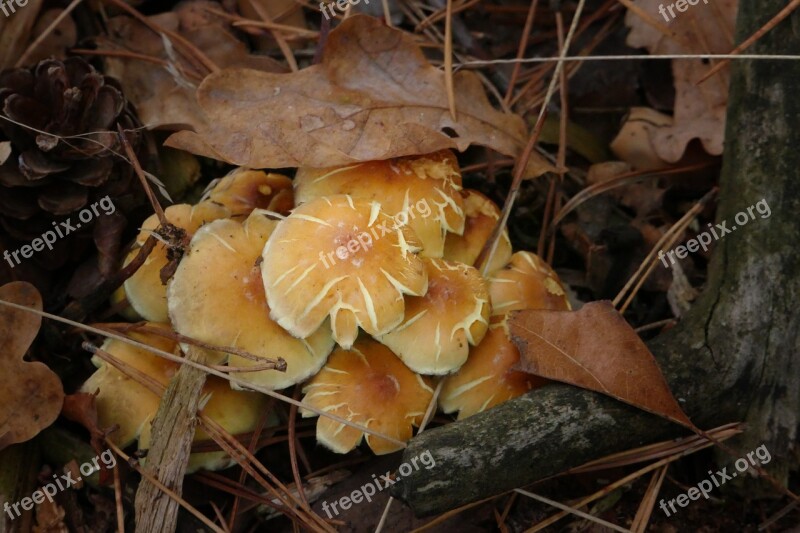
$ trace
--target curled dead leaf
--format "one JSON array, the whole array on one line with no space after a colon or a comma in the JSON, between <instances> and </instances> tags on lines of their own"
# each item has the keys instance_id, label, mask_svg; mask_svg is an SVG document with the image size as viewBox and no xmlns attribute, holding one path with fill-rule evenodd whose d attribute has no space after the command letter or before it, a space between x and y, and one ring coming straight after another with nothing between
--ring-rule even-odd
<instances>
[{"instance_id":1,"label":"curled dead leaf","mask_svg":"<svg viewBox=\"0 0 800 533\"><path fill-rule=\"evenodd\" d=\"M61 409L64 398L64 393L60 378L41 362L24 362L23 357L37 335L41 324L41 316L6 306L0 306L0 450L12 444L29 440L55 421ZM42 311L42 298L33 285L25 282L13 282L0 287L0 300Z\"/></svg>"},{"instance_id":2,"label":"curled dead leaf","mask_svg":"<svg viewBox=\"0 0 800 533\"><path fill-rule=\"evenodd\" d=\"M444 149L464 150L471 144L486 146L509 156L518 156L527 141L526 125L521 117L493 109L476 74L463 70L454 76L457 121L450 116L444 73L430 64L409 34L386 26L378 19L360 15L348 18L330 33L321 63L290 74L276 74L243 69L225 69L207 77L197 91L198 100L207 117L207 125L197 132L183 131L170 136L166 145L253 169L304 166L319 168L433 152ZM527 177L534 177L555 169L536 152L527 168Z\"/></svg>"},{"instance_id":3,"label":"curled dead leaf","mask_svg":"<svg viewBox=\"0 0 800 533\"><path fill-rule=\"evenodd\" d=\"M650 170L663 168L668 166L666 161L658 155L658 151L654 144L654 139L660 128L673 128L673 118L650 108L634 107L630 111L620 131L609 147L617 157L637 170Z\"/></svg>"},{"instance_id":4,"label":"curled dead leaf","mask_svg":"<svg viewBox=\"0 0 800 533\"><path fill-rule=\"evenodd\" d=\"M675 399L651 352L632 328L608 301L589 302L577 312L537 310L526 310L513 313L508 322L509 331L521 354L520 369L542 377L563 382L601 393L690 428L694 426Z\"/></svg>"},{"instance_id":5,"label":"curled dead leaf","mask_svg":"<svg viewBox=\"0 0 800 533\"><path fill-rule=\"evenodd\" d=\"M673 124L657 127L652 133L653 146L658 156L666 161L673 163L681 159L687 145L692 139L699 138L705 150L712 155L722 154L730 72L729 67L724 68L719 74L697 86L697 82L708 72L709 63L701 59L679 59L671 61L676 93ZM626 43L633 48L645 47L653 54L726 54L734 47L734 30L738 0L716 0L698 4L679 14L678 18L663 25L668 28L669 37L631 11L626 14L626 23L631 29ZM658 13L663 0L637 0L637 7L647 13Z\"/></svg>"}]
</instances>

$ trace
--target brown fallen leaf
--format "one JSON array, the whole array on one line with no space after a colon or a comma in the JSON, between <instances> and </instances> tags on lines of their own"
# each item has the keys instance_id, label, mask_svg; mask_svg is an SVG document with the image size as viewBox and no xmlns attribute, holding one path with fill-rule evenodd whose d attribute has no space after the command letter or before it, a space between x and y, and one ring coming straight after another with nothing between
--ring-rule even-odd
<instances>
[{"instance_id":1,"label":"brown fallen leaf","mask_svg":"<svg viewBox=\"0 0 800 533\"><path fill-rule=\"evenodd\" d=\"M521 354L520 369L539 376L599 392L692 429L693 425L670 391L668 385L653 356L644 343L608 300L587 303L577 312L534 310L514 312L508 322L509 331Z\"/></svg>"},{"instance_id":2,"label":"brown fallen leaf","mask_svg":"<svg viewBox=\"0 0 800 533\"><path fill-rule=\"evenodd\" d=\"M41 316L6 306L0 306L0 450L12 444L29 440L55 421L61 409L64 398L64 393L60 378L41 362L24 362L23 357L37 335L41 324ZM33 285L25 282L13 282L0 287L0 299L20 305L42 310L42 298Z\"/></svg>"},{"instance_id":3,"label":"brown fallen leaf","mask_svg":"<svg viewBox=\"0 0 800 533\"><path fill-rule=\"evenodd\" d=\"M674 111L674 123L656 128L652 133L653 147L660 158L672 163L679 161L687 145L692 139L699 138L708 154L718 155L722 153L730 71L728 67L702 85L695 85L707 72L710 64L701 59L681 59L671 61L676 93ZM656 20L673 33L669 38L631 11L626 16L626 23L631 29L626 43L633 48L645 47L653 54L726 54L734 47L734 29L738 0L716 0L691 6L684 12L675 12L678 17L668 22L659 14L659 6L665 3L661 0L637 0L636 5L645 12L653 14Z\"/></svg>"},{"instance_id":4,"label":"brown fallen leaf","mask_svg":"<svg viewBox=\"0 0 800 533\"><path fill-rule=\"evenodd\" d=\"M23 9L19 9L11 16L0 16L0 70L12 67L25 51L32 39L36 38L32 30L43 4L45 0L30 0Z\"/></svg>"},{"instance_id":5,"label":"brown fallen leaf","mask_svg":"<svg viewBox=\"0 0 800 533\"><path fill-rule=\"evenodd\" d=\"M660 156L654 142L655 135L660 129L673 127L673 118L650 108L632 107L619 132L610 145L611 150L621 160L629 164L635 170L652 170L667 167L668 163Z\"/></svg>"},{"instance_id":6,"label":"brown fallen leaf","mask_svg":"<svg viewBox=\"0 0 800 533\"><path fill-rule=\"evenodd\" d=\"M105 450L104 441L107 432L100 429L99 426L95 394L81 392L65 396L62 413L65 418L79 424L89 431L91 435L91 445L99 455Z\"/></svg>"},{"instance_id":7,"label":"brown fallen leaf","mask_svg":"<svg viewBox=\"0 0 800 533\"><path fill-rule=\"evenodd\" d=\"M426 153L455 148L463 151L471 144L486 146L506 155L518 156L527 140L526 126L521 116L496 111L491 105L476 73L462 70L453 77L458 121L450 117L444 73L429 63L410 34L384 26L382 20L360 15L348 18L330 33L321 63L290 74L274 74L241 69L226 69L208 76L199 87L197 97L211 125L197 132L183 131L170 136L166 145L251 168L269 168L306 166L319 168ZM541 156L535 153L526 177L534 177L555 169Z\"/></svg>"},{"instance_id":8,"label":"brown fallen leaf","mask_svg":"<svg viewBox=\"0 0 800 533\"><path fill-rule=\"evenodd\" d=\"M77 27L72 16L66 16L47 36L43 42L39 44L25 60L25 65L33 65L46 58L53 57L63 60L66 56L67 49L73 47L77 41ZM60 9L48 9L41 14L32 31L33 36L39 36L62 14L64 10Z\"/></svg>"},{"instance_id":9,"label":"brown fallen leaf","mask_svg":"<svg viewBox=\"0 0 800 533\"><path fill-rule=\"evenodd\" d=\"M120 81L128 100L133 102L141 119L149 128L177 126L199 128L204 125L204 118L194 96L195 91L205 73L197 73L174 49L167 39L149 29L142 23L130 17L121 16L110 19L108 37L97 38L100 49L130 52L151 57L152 62L136 58L110 57L105 58L106 74ZM288 70L276 61L266 56L251 55L245 44L228 31L228 24L206 10L210 8L221 9L218 3L201 0L182 4L174 10L149 17L150 21L165 29L179 34L205 53L216 65L230 67L243 67L274 72L284 72Z\"/></svg>"}]
</instances>

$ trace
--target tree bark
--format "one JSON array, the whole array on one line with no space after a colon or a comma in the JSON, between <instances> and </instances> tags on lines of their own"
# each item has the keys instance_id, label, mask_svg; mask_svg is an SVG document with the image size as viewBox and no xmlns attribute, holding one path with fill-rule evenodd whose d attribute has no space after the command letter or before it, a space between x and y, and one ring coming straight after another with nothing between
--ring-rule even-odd
<instances>
[{"instance_id":1,"label":"tree bark","mask_svg":"<svg viewBox=\"0 0 800 533\"><path fill-rule=\"evenodd\" d=\"M717 242L705 291L679 326L649 344L681 405L699 427L709 428L727 422L745 420L749 429L733 444L744 453L765 443L773 458L766 470L783 482L795 462L792 458L800 420L800 315L794 308L800 300L800 255L795 242L800 232L800 101L794 91L800 90L800 65L797 61L737 60L732 65L723 170L717 219L737 228ZM446 426L427 431L412 440L403 457L407 460L429 450L436 461L436 468L416 470L395 485L393 495L406 501L418 515L435 514L522 486L605 455L685 433L685 429L602 395L557 383L508 402L492 410ZM780 54L800 48L800 19L793 15L759 40L747 53ZM765 0L761 2L740 2L737 29L739 43L758 29L786 5L784 0ZM772 215L742 224L734 216L765 198Z\"/></svg>"}]
</instances>

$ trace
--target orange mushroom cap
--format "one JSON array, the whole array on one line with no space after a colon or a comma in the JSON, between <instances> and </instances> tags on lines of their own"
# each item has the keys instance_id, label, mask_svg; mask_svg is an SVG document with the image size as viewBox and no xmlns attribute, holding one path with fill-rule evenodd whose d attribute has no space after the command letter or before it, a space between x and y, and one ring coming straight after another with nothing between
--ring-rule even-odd
<instances>
[{"instance_id":1,"label":"orange mushroom cap","mask_svg":"<svg viewBox=\"0 0 800 533\"><path fill-rule=\"evenodd\" d=\"M461 234L464 230L465 218L461 194L461 178L456 158L450 150L444 150L427 155L403 157L389 160L367 162L348 166L322 169L299 168L295 180L296 202L300 204L322 197L338 194L348 194L354 198L380 202L384 212L396 219L405 221L414 231L423 245L422 256L442 258L446 232Z\"/></svg>"},{"instance_id":2,"label":"orange mushroom cap","mask_svg":"<svg viewBox=\"0 0 800 533\"><path fill-rule=\"evenodd\" d=\"M159 241L139 269L124 284L125 296L135 312L144 319L154 322L164 323L169 322L166 297L166 286L161 282L160 271L169 262L166 245ZM203 202L197 205L179 204L168 207L164 211L166 219L172 224L186 231L190 238L204 223L230 216L230 212L223 206L209 202ZM124 261L125 266L138 255L139 249L160 224L156 215L152 215L145 221L132 249Z\"/></svg>"},{"instance_id":3,"label":"orange mushroom cap","mask_svg":"<svg viewBox=\"0 0 800 533\"><path fill-rule=\"evenodd\" d=\"M120 447L126 447L138 438L140 449L148 448L151 437L151 422L158 410L161 398L147 387L95 355L92 360L98 370L81 386L81 392L92 394L98 392L96 403L99 427L105 429L116 425L120 428L108 437ZM270 400L264 395L250 392L232 391L226 380L209 375L201 394L210 397L203 409L204 413L234 435L254 431ZM101 349L129 367L146 375L165 388L180 367L179 363L165 359L147 350L116 339L107 339ZM188 473L201 468L216 470L231 466L234 462L223 452L191 454ZM151 332L134 332L128 334L136 341L169 353L180 354L177 344L174 340ZM195 434L194 441L208 440L209 436L199 429ZM170 327L149 322L148 326L170 332ZM272 426L277 424L277 418L270 412Z\"/></svg>"},{"instance_id":4,"label":"orange mushroom cap","mask_svg":"<svg viewBox=\"0 0 800 533\"><path fill-rule=\"evenodd\" d=\"M519 352L508 336L505 318L494 318L488 332L481 343L472 350L466 363L454 374L444 378L439 398L439 406L446 413L458 412L458 419L469 417L547 383L546 379L514 369L520 358Z\"/></svg>"},{"instance_id":5,"label":"orange mushroom cap","mask_svg":"<svg viewBox=\"0 0 800 533\"><path fill-rule=\"evenodd\" d=\"M209 376L202 390L202 397L208 399L201 412L224 428L226 432L234 436L255 431L269 404L268 397L258 393L232 390L228 381L214 376ZM186 473L190 474L202 469L212 471L222 470L235 465L236 461L225 451L209 451L207 452L195 452L190 455ZM152 438L152 420L149 420L144 426L139 439L139 450L149 449ZM214 440L198 425L193 440L195 444ZM266 428L279 425L280 421L276 414L272 411L267 414Z\"/></svg>"},{"instance_id":6,"label":"orange mushroom cap","mask_svg":"<svg viewBox=\"0 0 800 533\"><path fill-rule=\"evenodd\" d=\"M92 362L98 369L81 387L81 392L92 394L99 391L96 401L99 428L108 428L116 424L120 427L108 437L119 446L126 447L139 437L145 424L153 417L159 406L160 398L143 385L127 376L119 370L94 355ZM155 355L143 348L137 347L119 340L109 338L102 344L101 349L132 368L147 375L163 386L167 385L178 368L178 364ZM177 345L173 340L150 333L133 332L129 334L132 339L157 349L178 355ZM162 324L148 324L169 332L169 327Z\"/></svg>"},{"instance_id":7,"label":"orange mushroom cap","mask_svg":"<svg viewBox=\"0 0 800 533\"><path fill-rule=\"evenodd\" d=\"M406 298L404 321L397 327L377 339L393 350L410 369L421 374L446 374L457 370L467 359L470 345L476 345L482 340L488 328L490 309L487 285L477 270L465 264L424 258L428 277L428 289L424 296L412 296Z\"/></svg>"},{"instance_id":8,"label":"orange mushroom cap","mask_svg":"<svg viewBox=\"0 0 800 533\"><path fill-rule=\"evenodd\" d=\"M304 388L304 402L325 412L334 414L387 436L403 441L410 440L415 426L419 427L434 392L427 379L411 371L386 347L371 339L364 338L358 340L349 351L339 348L332 354L324 367ZM323 416L317 421L317 438L320 443L338 453L348 453L362 441L363 432ZM386 454L402 449L396 443L367 434L366 441L375 454ZM310 411L301 410L303 417L317 416Z\"/></svg>"},{"instance_id":9,"label":"orange mushroom cap","mask_svg":"<svg viewBox=\"0 0 800 533\"><path fill-rule=\"evenodd\" d=\"M334 344L329 326L324 325L304 340L295 338L271 319L260 268L261 251L278 222L269 219L260 211L254 211L243 224L231 219L217 220L201 228L192 239L189 251L183 259L169 285L168 293L169 313L176 331L197 340L220 346L234 346L256 355L276 359L282 356L288 364L285 372L272 369L236 374L242 380L273 389L282 389L304 380L322 367ZM230 367L250 367L262 363L240 356L206 351L209 360L215 362L227 360Z\"/></svg>"},{"instance_id":10,"label":"orange mushroom cap","mask_svg":"<svg viewBox=\"0 0 800 533\"><path fill-rule=\"evenodd\" d=\"M423 262L415 253L421 248L412 230L406 226L395 226L377 202L354 199L344 194L312 200L296 208L291 215L279 223L263 251L262 275L273 319L295 336L305 338L318 329L325 319L330 316L334 339L343 347L350 347L355 340L359 326L372 335L383 335L403 321L404 309L403 294L422 295L427 289L427 277Z\"/></svg>"},{"instance_id":11,"label":"orange mushroom cap","mask_svg":"<svg viewBox=\"0 0 800 533\"><path fill-rule=\"evenodd\" d=\"M491 235L500 218L501 212L497 205L487 197L475 190L465 189L462 193L466 218L465 228L463 234L448 233L446 238L443 258L475 266L475 262ZM506 229L501 235L487 272L491 273L501 268L508 263L512 255L512 246Z\"/></svg>"},{"instance_id":12,"label":"orange mushroom cap","mask_svg":"<svg viewBox=\"0 0 800 533\"><path fill-rule=\"evenodd\" d=\"M525 251L521 251L514 254L509 264L501 270L494 273L489 280L489 289L493 315L501 315L515 310L534 309L571 310L571 306L564 289L555 271L535 254Z\"/></svg>"},{"instance_id":13,"label":"orange mushroom cap","mask_svg":"<svg viewBox=\"0 0 800 533\"><path fill-rule=\"evenodd\" d=\"M468 360L457 373L444 379L438 405L447 413L459 411L458 419L464 418L492 407L548 382L546 379L515 370L520 358L519 352L509 337L507 326L508 311L533 309L570 310L570 304L556 273L535 254L528 252L516 252L507 266L493 275L489 280L489 289L492 305L493 318L488 333L480 344L471 350Z\"/></svg>"},{"instance_id":14,"label":"orange mushroom cap","mask_svg":"<svg viewBox=\"0 0 800 533\"><path fill-rule=\"evenodd\" d=\"M254 209L262 209L286 215L294 206L294 197L292 180L285 176L280 174L242 168L238 168L226 176L213 182L204 196L204 199L220 204L227 208L233 217L247 217Z\"/></svg>"}]
</instances>

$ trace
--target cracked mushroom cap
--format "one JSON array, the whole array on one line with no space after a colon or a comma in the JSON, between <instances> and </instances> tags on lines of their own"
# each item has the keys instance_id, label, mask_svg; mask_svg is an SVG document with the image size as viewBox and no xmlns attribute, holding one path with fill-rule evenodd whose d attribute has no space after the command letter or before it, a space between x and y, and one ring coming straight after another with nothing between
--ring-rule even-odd
<instances>
[{"instance_id":1,"label":"cracked mushroom cap","mask_svg":"<svg viewBox=\"0 0 800 533\"><path fill-rule=\"evenodd\" d=\"M475 268L461 263L425 258L425 262L428 279L428 289L424 296L406 297L404 320L398 327L377 339L398 355L409 368L418 373L440 375L454 372L467 360L470 345L476 345L483 339L488 327L490 311L488 289L485 281Z\"/></svg>"},{"instance_id":2,"label":"cracked mushroom cap","mask_svg":"<svg viewBox=\"0 0 800 533\"><path fill-rule=\"evenodd\" d=\"M293 182L287 177L280 174L242 168L238 168L228 175L214 182L203 199L220 204L227 208L234 217L246 217L256 209L262 209L286 215L294 206Z\"/></svg>"},{"instance_id":3,"label":"cracked mushroom cap","mask_svg":"<svg viewBox=\"0 0 800 533\"><path fill-rule=\"evenodd\" d=\"M160 399L147 388L96 356L91 360L98 369L81 387L81 392L92 394L99 391L96 401L99 427L105 429L118 423L119 429L110 434L111 440L121 447L129 446L141 433L145 424L157 411ZM146 350L115 339L107 339L100 348L133 368L149 376L165 387L178 369L178 364L157 356ZM150 333L133 332L128 335L135 340L166 352L178 354L177 345L173 340ZM160 324L147 324L169 332L169 326Z\"/></svg>"},{"instance_id":4,"label":"cracked mushroom cap","mask_svg":"<svg viewBox=\"0 0 800 533\"><path fill-rule=\"evenodd\" d=\"M458 412L458 419L463 419L490 408L547 383L546 379L514 369L520 358L519 352L508 336L505 318L495 317L492 321L487 334L479 345L472 349L467 362L454 374L444 378L439 398L439 406L446 413Z\"/></svg>"},{"instance_id":5,"label":"cracked mushroom cap","mask_svg":"<svg viewBox=\"0 0 800 533\"><path fill-rule=\"evenodd\" d=\"M161 282L161 269L169 263L167 246L162 242L158 242L136 273L124 282L125 297L135 312L144 319L154 322L164 323L169 322L166 297L166 285ZM190 238L204 223L230 216L229 212L225 207L209 202L203 202L197 205L179 204L165 208L165 216L168 221L177 227L185 230ZM139 250L147 239L159 226L158 218L155 214L146 219L132 249L123 263L128 265L137 255Z\"/></svg>"},{"instance_id":6,"label":"cracked mushroom cap","mask_svg":"<svg viewBox=\"0 0 800 533\"><path fill-rule=\"evenodd\" d=\"M201 341L219 346L234 346L255 355L275 359L282 356L288 364L285 373L274 369L237 373L240 379L272 389L282 389L304 380L318 371L324 363L334 344L329 326L325 325L312 332L306 339L295 338L271 319L260 268L261 252L278 222L268 219L261 211L254 211L243 224L233 219L218 220L206 225L196 233L168 288L169 311L173 326L179 333ZM209 361L221 362L228 358L228 366L249 367L263 363L240 356L206 351Z\"/></svg>"},{"instance_id":7,"label":"cracked mushroom cap","mask_svg":"<svg viewBox=\"0 0 800 533\"><path fill-rule=\"evenodd\" d=\"M571 310L571 306L564 289L555 271L546 263L535 254L525 251L520 251L513 255L511 261L506 267L492 275L489 280L489 289L493 315L502 315L515 310L532 309Z\"/></svg>"},{"instance_id":8,"label":"cracked mushroom cap","mask_svg":"<svg viewBox=\"0 0 800 533\"><path fill-rule=\"evenodd\" d=\"M203 408L203 413L221 426L233 436L246 434L255 431L269 403L268 397L258 393L232 390L228 381L214 376L209 376L203 388L202 397L208 399ZM197 451L190 455L186 473L190 474L200 470L216 471L226 469L237 463L225 451ZM147 450L150 446L152 435L152 418L144 426L139 439L139 450ZM198 424L192 444L211 444L214 440ZM280 421L275 413L270 410L265 427L273 427L279 425Z\"/></svg>"},{"instance_id":9,"label":"cracked mushroom cap","mask_svg":"<svg viewBox=\"0 0 800 533\"><path fill-rule=\"evenodd\" d=\"M501 215L501 211L495 203L487 197L475 190L465 189L462 193L466 218L465 227L463 235L448 233L446 238L444 252L444 259L463 263L474 266L478 256L490 237ZM492 273L506 265L512 257L512 247L507 230L504 229L487 272Z\"/></svg>"},{"instance_id":10,"label":"cracked mushroom cap","mask_svg":"<svg viewBox=\"0 0 800 533\"><path fill-rule=\"evenodd\" d=\"M406 226L395 226L377 202L353 199L345 194L311 200L296 208L289 217L279 222L263 252L262 273L272 318L295 336L304 338L316 331L329 316L334 338L338 344L348 349L356 339L359 326L373 336L385 334L400 323L404 316L403 294L422 295L427 291L427 277L423 261L417 256L420 246L412 230Z\"/></svg>"},{"instance_id":11,"label":"cracked mushroom cap","mask_svg":"<svg viewBox=\"0 0 800 533\"><path fill-rule=\"evenodd\" d=\"M302 204L321 197L339 194L347 194L354 198L380 202L382 209L390 216L406 223L412 228L423 246L421 256L442 258L446 234L450 232L460 234L464 231L465 218L461 191L461 178L457 160L452 151L444 150L431 154L368 162L340 167L320 169L299 168L294 181L296 202Z\"/></svg>"},{"instance_id":12,"label":"cracked mushroom cap","mask_svg":"<svg viewBox=\"0 0 800 533\"><path fill-rule=\"evenodd\" d=\"M409 370L388 348L372 339L361 338L348 350L340 348L333 353L324 367L304 388L304 402L323 411L334 414L387 436L403 441L410 440L414 428L421 423L433 395L429 380ZM364 436L363 432L321 415L317 423L317 441L337 453L346 453L358 446ZM379 455L394 452L402 448L393 442L367 434L366 440L373 452ZM317 415L304 409L301 414L306 418Z\"/></svg>"}]
</instances>

